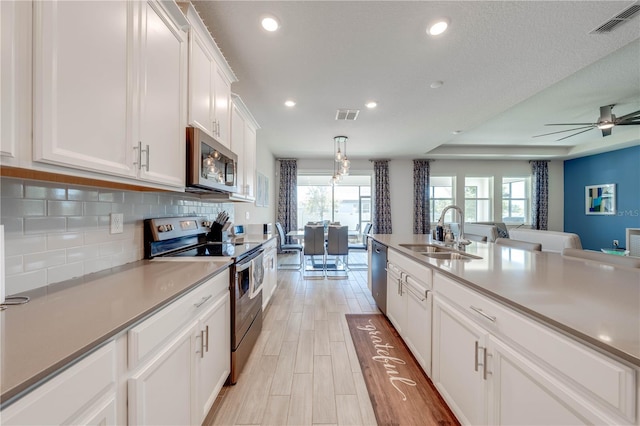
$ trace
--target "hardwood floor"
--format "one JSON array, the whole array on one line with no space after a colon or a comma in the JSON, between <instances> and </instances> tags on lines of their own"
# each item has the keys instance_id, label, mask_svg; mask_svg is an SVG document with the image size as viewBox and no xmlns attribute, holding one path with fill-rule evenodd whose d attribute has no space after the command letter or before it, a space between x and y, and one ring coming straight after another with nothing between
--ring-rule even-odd
<instances>
[{"instance_id":1,"label":"hardwood floor","mask_svg":"<svg viewBox=\"0 0 640 426\"><path fill-rule=\"evenodd\" d=\"M348 279L303 279L300 271L278 270L278 287L264 315L263 329L246 366L235 386L225 387L204 425L293 425L332 424L339 425L376 425L376 420L344 314L349 313L374 313L379 311L367 288L367 271L350 271Z\"/></svg>"}]
</instances>

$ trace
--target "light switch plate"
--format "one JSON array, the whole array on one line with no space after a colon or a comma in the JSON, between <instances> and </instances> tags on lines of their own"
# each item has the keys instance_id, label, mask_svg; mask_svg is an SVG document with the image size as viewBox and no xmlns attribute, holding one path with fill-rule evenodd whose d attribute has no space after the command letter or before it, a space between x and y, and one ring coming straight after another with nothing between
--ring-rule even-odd
<instances>
[{"instance_id":1,"label":"light switch plate","mask_svg":"<svg viewBox=\"0 0 640 426\"><path fill-rule=\"evenodd\" d=\"M123 214L121 213L111 213L110 216L110 234L118 234L123 233Z\"/></svg>"}]
</instances>

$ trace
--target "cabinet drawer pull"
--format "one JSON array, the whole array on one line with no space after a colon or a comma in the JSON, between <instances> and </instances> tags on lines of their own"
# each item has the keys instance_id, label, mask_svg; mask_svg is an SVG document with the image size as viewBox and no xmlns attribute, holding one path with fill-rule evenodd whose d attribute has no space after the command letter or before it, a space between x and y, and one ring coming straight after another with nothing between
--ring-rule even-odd
<instances>
[{"instance_id":1,"label":"cabinet drawer pull","mask_svg":"<svg viewBox=\"0 0 640 426\"><path fill-rule=\"evenodd\" d=\"M478 313L487 319L493 322L495 322L497 317L489 315L482 310L482 309L475 307L472 305L469 308Z\"/></svg>"},{"instance_id":2,"label":"cabinet drawer pull","mask_svg":"<svg viewBox=\"0 0 640 426\"><path fill-rule=\"evenodd\" d=\"M195 307L198 308L202 305L213 296L211 295L205 297L204 298L203 296L200 302L194 304Z\"/></svg>"},{"instance_id":3,"label":"cabinet drawer pull","mask_svg":"<svg viewBox=\"0 0 640 426\"><path fill-rule=\"evenodd\" d=\"M209 326L207 325L205 329L206 342L204 346L204 350L205 349L207 353L208 352L209 340ZM485 361L486 359L486 353L485 355Z\"/></svg>"},{"instance_id":4,"label":"cabinet drawer pull","mask_svg":"<svg viewBox=\"0 0 640 426\"><path fill-rule=\"evenodd\" d=\"M487 378L487 373L488 375L487 368L488 367L487 360L488 355L487 353L487 349L485 346L483 349L483 378L486 382Z\"/></svg>"},{"instance_id":5,"label":"cabinet drawer pull","mask_svg":"<svg viewBox=\"0 0 640 426\"><path fill-rule=\"evenodd\" d=\"M148 143L146 146L146 149L141 151L146 153L146 162L144 165L140 164L140 167L145 167L146 171L149 172L149 163L150 149Z\"/></svg>"}]
</instances>

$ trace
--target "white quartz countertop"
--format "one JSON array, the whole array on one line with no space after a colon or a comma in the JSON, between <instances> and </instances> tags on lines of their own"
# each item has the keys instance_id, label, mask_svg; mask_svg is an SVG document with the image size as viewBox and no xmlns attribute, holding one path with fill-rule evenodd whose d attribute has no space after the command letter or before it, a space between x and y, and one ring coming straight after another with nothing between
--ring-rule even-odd
<instances>
[{"instance_id":1,"label":"white quartz countertop","mask_svg":"<svg viewBox=\"0 0 640 426\"><path fill-rule=\"evenodd\" d=\"M374 234L373 239L422 263L504 304L599 350L640 366L640 269L621 268L595 263L591 261L563 257L560 253L530 252L491 243L474 243L467 247L466 252L483 258L470 260L440 260L427 257L399 245L430 243L430 237L426 235Z\"/></svg>"},{"instance_id":2,"label":"white quartz countertop","mask_svg":"<svg viewBox=\"0 0 640 426\"><path fill-rule=\"evenodd\" d=\"M79 279L48 287L26 304L9 307L0 313L0 374L1 400L3 404L8 400L90 350L111 338L229 266L231 261L213 260L209 262L160 262L143 260L83 277Z\"/></svg>"}]
</instances>

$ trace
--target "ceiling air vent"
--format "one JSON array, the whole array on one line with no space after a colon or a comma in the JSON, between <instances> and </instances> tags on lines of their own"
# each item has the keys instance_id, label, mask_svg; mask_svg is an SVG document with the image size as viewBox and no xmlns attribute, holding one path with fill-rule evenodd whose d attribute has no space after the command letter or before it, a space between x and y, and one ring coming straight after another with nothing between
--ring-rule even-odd
<instances>
[{"instance_id":1,"label":"ceiling air vent","mask_svg":"<svg viewBox=\"0 0 640 426\"><path fill-rule=\"evenodd\" d=\"M637 2L632 5L601 25L597 28L590 32L590 34L599 34L608 33L614 30L618 26L623 23L632 19L640 10L640 4Z\"/></svg>"},{"instance_id":2,"label":"ceiling air vent","mask_svg":"<svg viewBox=\"0 0 640 426\"><path fill-rule=\"evenodd\" d=\"M352 121L356 120L359 114L360 110L354 109L338 109L337 112L336 116L336 120Z\"/></svg>"}]
</instances>

